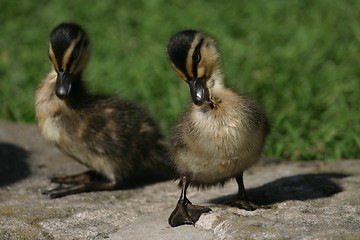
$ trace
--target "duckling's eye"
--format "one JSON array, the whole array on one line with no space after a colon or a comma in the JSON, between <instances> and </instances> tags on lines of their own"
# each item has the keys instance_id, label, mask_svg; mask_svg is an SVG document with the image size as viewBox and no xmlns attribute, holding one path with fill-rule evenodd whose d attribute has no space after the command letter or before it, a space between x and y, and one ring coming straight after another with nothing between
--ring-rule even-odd
<instances>
[{"instance_id":1,"label":"duckling's eye","mask_svg":"<svg viewBox=\"0 0 360 240\"><path fill-rule=\"evenodd\" d=\"M198 63L199 63L201 59L201 55L200 52L196 52L194 53L192 59L193 57L193 62L197 64Z\"/></svg>"}]
</instances>

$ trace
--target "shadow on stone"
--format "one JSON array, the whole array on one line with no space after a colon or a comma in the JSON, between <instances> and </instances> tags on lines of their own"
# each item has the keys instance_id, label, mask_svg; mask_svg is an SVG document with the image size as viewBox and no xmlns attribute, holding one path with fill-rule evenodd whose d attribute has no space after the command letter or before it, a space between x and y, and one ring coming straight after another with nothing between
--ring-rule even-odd
<instances>
[{"instance_id":1,"label":"shadow on stone","mask_svg":"<svg viewBox=\"0 0 360 240\"><path fill-rule=\"evenodd\" d=\"M22 148L18 146L12 144L0 142L0 187L13 183L27 177L30 173L29 167L26 161L28 156L28 152Z\"/></svg>"},{"instance_id":2,"label":"shadow on stone","mask_svg":"<svg viewBox=\"0 0 360 240\"><path fill-rule=\"evenodd\" d=\"M342 191L342 187L333 180L346 177L349 175L337 173L322 173L320 174L307 174L285 177L276 180L259 187L247 190L247 194L251 201L259 205L268 205L283 202L289 200L306 200L324 198L331 196ZM236 199L236 194L232 194L210 200L211 203L222 204L228 204L232 202Z\"/></svg>"}]
</instances>

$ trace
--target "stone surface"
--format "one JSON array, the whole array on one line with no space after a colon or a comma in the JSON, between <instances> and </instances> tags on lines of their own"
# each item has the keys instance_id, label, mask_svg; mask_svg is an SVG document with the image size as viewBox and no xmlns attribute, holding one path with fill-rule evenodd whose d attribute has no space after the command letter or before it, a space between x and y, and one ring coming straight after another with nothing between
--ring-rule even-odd
<instances>
[{"instance_id":1,"label":"stone surface","mask_svg":"<svg viewBox=\"0 0 360 240\"><path fill-rule=\"evenodd\" d=\"M180 192L173 180L138 184L131 188L109 192L97 192L74 195L58 199L50 199L41 192L54 186L49 183L48 176L78 173L86 169L62 154L56 148L45 143L39 135L35 126L0 122L0 239L176 239L360 239L360 160L352 160L329 162L314 161L310 162L295 162L268 160L263 160L244 174L244 179L250 198L259 204L270 206L270 209L261 209L251 212L229 207L226 203L231 202L235 197L237 186L235 181L231 181L222 188L218 187L205 190L189 189L188 196L193 203L210 206L213 211L202 216L195 226L181 226L173 229L167 224L167 220L177 201Z\"/></svg>"}]
</instances>

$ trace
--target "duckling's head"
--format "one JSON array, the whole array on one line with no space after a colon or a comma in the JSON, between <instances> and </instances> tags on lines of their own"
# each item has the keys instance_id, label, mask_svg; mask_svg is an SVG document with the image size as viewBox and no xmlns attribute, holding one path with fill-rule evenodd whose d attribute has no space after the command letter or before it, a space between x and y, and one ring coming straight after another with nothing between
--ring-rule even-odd
<instances>
[{"instance_id":1,"label":"duckling's head","mask_svg":"<svg viewBox=\"0 0 360 240\"><path fill-rule=\"evenodd\" d=\"M200 106L205 102L210 101L211 89L215 87L223 87L221 68L220 70L220 56L213 40L200 32L192 30L184 30L172 36L167 46L167 52L173 67L179 76L189 85L190 91L194 104Z\"/></svg>"},{"instance_id":2,"label":"duckling's head","mask_svg":"<svg viewBox=\"0 0 360 240\"><path fill-rule=\"evenodd\" d=\"M58 98L65 99L69 95L73 81L78 77L87 63L90 56L90 44L86 33L79 25L71 23L62 23L53 29L50 34L49 47L49 51L48 53L54 69L57 73L57 78L55 86L55 92Z\"/></svg>"}]
</instances>

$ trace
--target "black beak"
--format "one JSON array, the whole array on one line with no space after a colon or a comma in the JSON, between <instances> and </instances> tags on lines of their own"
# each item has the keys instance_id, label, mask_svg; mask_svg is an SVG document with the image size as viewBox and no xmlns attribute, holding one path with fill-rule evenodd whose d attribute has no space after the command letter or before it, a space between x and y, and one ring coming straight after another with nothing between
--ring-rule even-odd
<instances>
[{"instance_id":1,"label":"black beak","mask_svg":"<svg viewBox=\"0 0 360 240\"><path fill-rule=\"evenodd\" d=\"M209 96L208 91L206 87L205 78L198 78L194 77L188 82L192 99L193 103L199 106L201 106L205 101L209 100Z\"/></svg>"},{"instance_id":2,"label":"black beak","mask_svg":"<svg viewBox=\"0 0 360 240\"><path fill-rule=\"evenodd\" d=\"M55 86L55 92L58 98L62 100L66 98L69 94L71 89L71 78L70 78L68 73L63 71L59 72L58 73L57 78Z\"/></svg>"}]
</instances>

